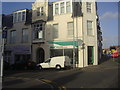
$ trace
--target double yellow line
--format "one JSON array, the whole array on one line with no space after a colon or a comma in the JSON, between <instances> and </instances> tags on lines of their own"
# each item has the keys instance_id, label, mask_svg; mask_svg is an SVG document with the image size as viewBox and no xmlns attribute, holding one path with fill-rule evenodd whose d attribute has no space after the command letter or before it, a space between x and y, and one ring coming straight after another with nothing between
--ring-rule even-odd
<instances>
[{"instance_id":1,"label":"double yellow line","mask_svg":"<svg viewBox=\"0 0 120 90\"><path fill-rule=\"evenodd\" d=\"M58 88L58 90L66 90L68 89L64 86L57 86L59 85L55 82L50 80L44 79L36 79L34 80L39 80L45 83L49 84L54 88ZM6 77L9 78L22 79L27 79L27 80L31 78L29 78L17 77Z\"/></svg>"},{"instance_id":2,"label":"double yellow line","mask_svg":"<svg viewBox=\"0 0 120 90\"><path fill-rule=\"evenodd\" d=\"M60 90L66 90L68 89L64 86L58 86L57 83L50 80L43 79L39 79L42 81L46 83L48 83L52 85L53 86L55 87L53 88L58 88Z\"/></svg>"}]
</instances>

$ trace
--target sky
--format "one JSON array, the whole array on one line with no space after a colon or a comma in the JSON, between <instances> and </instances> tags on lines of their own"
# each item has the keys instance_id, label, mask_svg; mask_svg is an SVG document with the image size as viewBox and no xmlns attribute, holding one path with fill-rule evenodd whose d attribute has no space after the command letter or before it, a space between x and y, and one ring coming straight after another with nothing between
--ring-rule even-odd
<instances>
[{"instance_id":1,"label":"sky","mask_svg":"<svg viewBox=\"0 0 120 90\"><path fill-rule=\"evenodd\" d=\"M109 48L109 47L114 45L118 45L118 2L98 2L97 4L98 8L97 12L100 18L100 25L102 30L103 42L102 40L103 44L103 48ZM3 2L2 5L2 13L5 14L10 14L14 11L21 9L31 9L32 7L32 3L34 2Z\"/></svg>"}]
</instances>

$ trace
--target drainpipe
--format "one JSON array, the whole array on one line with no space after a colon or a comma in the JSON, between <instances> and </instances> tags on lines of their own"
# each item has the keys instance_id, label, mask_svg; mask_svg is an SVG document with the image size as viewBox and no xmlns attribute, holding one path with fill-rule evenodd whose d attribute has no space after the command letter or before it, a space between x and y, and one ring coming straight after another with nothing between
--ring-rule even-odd
<instances>
[{"instance_id":1,"label":"drainpipe","mask_svg":"<svg viewBox=\"0 0 120 90\"><path fill-rule=\"evenodd\" d=\"M82 34L83 42L82 46L83 52L83 68L84 66L84 25L83 14L82 17ZM82 5L82 4L81 3L81 5Z\"/></svg>"},{"instance_id":2,"label":"drainpipe","mask_svg":"<svg viewBox=\"0 0 120 90\"><path fill-rule=\"evenodd\" d=\"M75 45L74 47L75 43L74 40L75 42L74 31L74 0L72 1L73 5L72 3L72 7L73 11L72 9L73 19L73 70L75 67Z\"/></svg>"},{"instance_id":3,"label":"drainpipe","mask_svg":"<svg viewBox=\"0 0 120 90\"><path fill-rule=\"evenodd\" d=\"M4 52L4 47L5 43L4 45L5 41L5 37L3 37L3 30L6 30L6 27L4 27L2 31L2 51L1 64L1 78L3 75L3 64Z\"/></svg>"}]
</instances>

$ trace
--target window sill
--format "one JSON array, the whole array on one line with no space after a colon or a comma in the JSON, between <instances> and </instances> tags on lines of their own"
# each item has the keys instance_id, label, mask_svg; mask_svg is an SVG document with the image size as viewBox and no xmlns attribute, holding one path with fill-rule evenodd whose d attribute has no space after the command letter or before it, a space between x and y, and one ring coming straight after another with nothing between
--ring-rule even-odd
<instances>
[{"instance_id":1,"label":"window sill","mask_svg":"<svg viewBox=\"0 0 120 90\"><path fill-rule=\"evenodd\" d=\"M90 37L95 37L95 35L86 35Z\"/></svg>"},{"instance_id":2,"label":"window sill","mask_svg":"<svg viewBox=\"0 0 120 90\"><path fill-rule=\"evenodd\" d=\"M56 16L63 15L72 14L71 11L70 13L65 13L57 14L53 15Z\"/></svg>"}]
</instances>

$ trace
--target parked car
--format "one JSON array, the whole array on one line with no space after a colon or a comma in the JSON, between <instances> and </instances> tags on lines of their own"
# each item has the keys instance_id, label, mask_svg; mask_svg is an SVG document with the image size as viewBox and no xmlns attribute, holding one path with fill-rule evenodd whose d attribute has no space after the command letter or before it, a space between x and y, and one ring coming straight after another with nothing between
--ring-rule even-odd
<instances>
[{"instance_id":1,"label":"parked car","mask_svg":"<svg viewBox=\"0 0 120 90\"><path fill-rule=\"evenodd\" d=\"M37 67L39 67L39 69L46 68L54 68L59 69L67 67L71 67L71 59L67 56L59 56L57 57L53 57L46 60L45 61L45 62L38 64L37 63Z\"/></svg>"},{"instance_id":2,"label":"parked car","mask_svg":"<svg viewBox=\"0 0 120 90\"><path fill-rule=\"evenodd\" d=\"M32 61L25 60L22 60L18 61L14 64L12 66L13 69L35 69L36 67L36 63Z\"/></svg>"}]
</instances>

